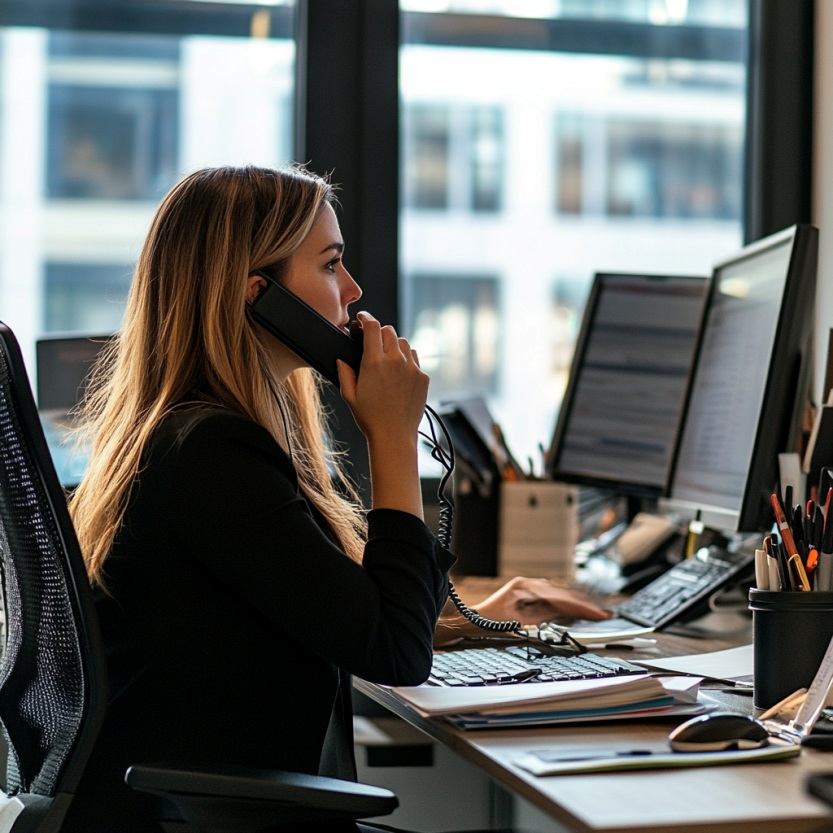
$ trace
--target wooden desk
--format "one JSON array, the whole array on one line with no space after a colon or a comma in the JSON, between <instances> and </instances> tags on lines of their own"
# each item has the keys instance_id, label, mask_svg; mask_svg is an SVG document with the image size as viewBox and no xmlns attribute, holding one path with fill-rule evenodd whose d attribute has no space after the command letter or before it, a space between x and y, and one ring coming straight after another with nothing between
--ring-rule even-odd
<instances>
[{"instance_id":1,"label":"wooden desk","mask_svg":"<svg viewBox=\"0 0 833 833\"><path fill-rule=\"evenodd\" d=\"M443 721L420 716L388 690L357 679L356 688L485 771L492 778L574 831L603 831L607 833L665 833L671 830L698 831L735 831L753 833L804 833L808 831L833 831L833 816L824 805L806 794L804 784L809 773L833 771L833 754L804 748L799 758L769 763L668 770L653 770L586 775L535 777L511 763L519 753L558 746L603 746L624 742L636 745L663 739L676 722L668 719L635 722L617 721L556 726L543 729L462 731ZM661 642L670 654L693 653L699 650L716 650L732 640L711 641L707 649L703 642L662 635Z\"/></svg>"}]
</instances>

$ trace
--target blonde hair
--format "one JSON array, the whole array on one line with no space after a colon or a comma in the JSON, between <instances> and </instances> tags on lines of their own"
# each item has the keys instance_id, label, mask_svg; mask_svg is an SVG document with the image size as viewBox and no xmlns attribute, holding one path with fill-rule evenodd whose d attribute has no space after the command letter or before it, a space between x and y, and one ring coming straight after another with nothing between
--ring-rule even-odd
<instances>
[{"instance_id":1,"label":"blonde hair","mask_svg":"<svg viewBox=\"0 0 833 833\"><path fill-rule=\"evenodd\" d=\"M176 407L212 404L240 412L266 428L285 450L290 449L302 492L322 514L347 555L360 561L365 537L365 521L358 498L333 451L319 394L317 375L305 367L281 379L270 360L269 335L247 319L245 297L247 276L264 268L280 280L290 257L304 240L324 205L336 201L332 184L298 166L281 170L250 167L209 167L186 176L168 194L157 211L137 264L121 331L103 353L82 408L83 438L92 447L87 471L69 504L92 582L104 586L104 565L120 528L145 447L158 424ZM333 481L333 472L341 482L341 491Z\"/></svg>"}]
</instances>

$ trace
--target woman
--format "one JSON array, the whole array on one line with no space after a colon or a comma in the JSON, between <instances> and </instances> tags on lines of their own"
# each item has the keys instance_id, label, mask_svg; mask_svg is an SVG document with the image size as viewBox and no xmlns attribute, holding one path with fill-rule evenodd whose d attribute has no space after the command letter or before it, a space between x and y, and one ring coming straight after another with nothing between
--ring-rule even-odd
<instances>
[{"instance_id":1,"label":"woman","mask_svg":"<svg viewBox=\"0 0 833 833\"><path fill-rule=\"evenodd\" d=\"M65 829L89 832L155 830L122 778L132 762L169 759L251 765L353 778L349 674L384 684L419 685L429 673L435 627L446 599L447 573L453 561L422 522L417 456L417 434L429 383L407 341L363 311L358 314L365 346L360 375L339 364L340 391L368 442L373 507L365 517L328 441L314 376L297 355L250 319L247 310L265 284L259 270L273 276L339 328L348 322L348 308L362 293L342 262L344 245L335 215L333 189L326 181L299 168L281 171L248 167L205 169L186 177L166 196L153 222L136 269L122 329L100 367L85 408L92 453L86 476L72 498L71 509L93 584L107 653L111 700L108 715ZM487 600L484 615L502 615L534 595L545 607L555 600L515 584Z\"/></svg>"}]
</instances>

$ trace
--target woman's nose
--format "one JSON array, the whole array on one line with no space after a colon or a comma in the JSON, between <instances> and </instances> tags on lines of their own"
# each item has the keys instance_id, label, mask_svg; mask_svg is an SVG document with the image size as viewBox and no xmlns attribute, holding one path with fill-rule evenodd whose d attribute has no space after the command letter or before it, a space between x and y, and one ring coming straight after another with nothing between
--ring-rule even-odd
<instances>
[{"instance_id":1,"label":"woman's nose","mask_svg":"<svg viewBox=\"0 0 833 833\"><path fill-rule=\"evenodd\" d=\"M349 272L345 268L345 274L347 278L346 284L343 290L342 295L345 300L345 306L355 302L362 296L362 292L361 288Z\"/></svg>"}]
</instances>

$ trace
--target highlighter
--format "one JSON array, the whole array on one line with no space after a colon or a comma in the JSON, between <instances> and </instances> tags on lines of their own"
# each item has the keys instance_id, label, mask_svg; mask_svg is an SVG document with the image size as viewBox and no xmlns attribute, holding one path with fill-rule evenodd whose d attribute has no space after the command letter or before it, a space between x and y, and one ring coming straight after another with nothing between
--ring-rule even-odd
<instances>
[{"instance_id":1,"label":"highlighter","mask_svg":"<svg viewBox=\"0 0 833 833\"><path fill-rule=\"evenodd\" d=\"M793 590L801 591L810 591L811 587L804 565L798 553L794 553L788 557L788 564L790 571L790 579Z\"/></svg>"}]
</instances>

